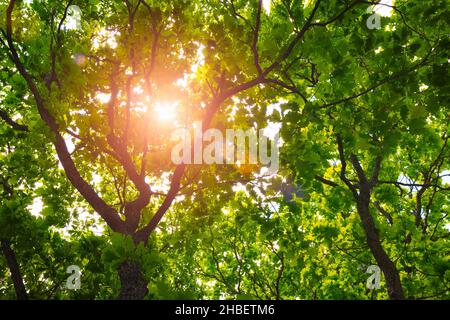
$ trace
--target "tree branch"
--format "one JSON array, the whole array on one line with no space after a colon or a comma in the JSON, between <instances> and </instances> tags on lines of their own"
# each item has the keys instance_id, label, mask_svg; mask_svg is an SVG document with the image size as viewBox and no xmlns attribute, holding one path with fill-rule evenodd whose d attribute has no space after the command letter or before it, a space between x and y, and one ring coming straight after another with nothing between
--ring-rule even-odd
<instances>
[{"instance_id":1,"label":"tree branch","mask_svg":"<svg viewBox=\"0 0 450 320\"><path fill-rule=\"evenodd\" d=\"M318 181L323 183L332 187L337 187L338 185L338 184L332 181L326 179L320 176L316 175L314 178Z\"/></svg>"},{"instance_id":2,"label":"tree branch","mask_svg":"<svg viewBox=\"0 0 450 320\"><path fill-rule=\"evenodd\" d=\"M6 35L8 46L10 53L10 57L21 75L25 80L35 99L38 110L41 118L55 135L54 145L60 161L70 182L83 196L88 202L102 217L111 228L115 231L124 231L124 224L115 210L107 204L81 176L75 165L67 148L65 141L59 131L59 127L55 119L45 107L45 102L33 80L21 61L12 39L12 14L16 0L10 0L7 10L6 17L6 26L7 28Z\"/></svg>"},{"instance_id":3,"label":"tree branch","mask_svg":"<svg viewBox=\"0 0 450 320\"><path fill-rule=\"evenodd\" d=\"M1 246L2 250L7 262L8 267L10 271L11 277L14 287L16 294L18 300L27 300L28 296L23 280L22 273L21 275L20 267L18 263L14 252L12 249L9 241L5 239L1 239Z\"/></svg>"},{"instance_id":4,"label":"tree branch","mask_svg":"<svg viewBox=\"0 0 450 320\"><path fill-rule=\"evenodd\" d=\"M28 132L29 132L29 130L28 126L20 124L11 119L7 113L5 111L1 110L0 111L0 118L2 119L14 129L19 131Z\"/></svg>"},{"instance_id":5,"label":"tree branch","mask_svg":"<svg viewBox=\"0 0 450 320\"><path fill-rule=\"evenodd\" d=\"M357 190L355 186L350 182L346 176L346 173L347 163L345 159L345 155L344 151L343 142L341 137L339 133L336 136L336 140L338 145L338 149L341 165L341 169L340 176L341 180L345 183L353 194L356 199L358 196Z\"/></svg>"},{"instance_id":6,"label":"tree branch","mask_svg":"<svg viewBox=\"0 0 450 320\"><path fill-rule=\"evenodd\" d=\"M262 4L262 0L259 0L258 3L256 18L255 29L254 27L253 38L252 49L254 61L254 64L257 70L259 76L263 75L262 74L262 69L259 63L259 58L258 49L257 47L259 34L260 26L260 21Z\"/></svg>"}]
</instances>

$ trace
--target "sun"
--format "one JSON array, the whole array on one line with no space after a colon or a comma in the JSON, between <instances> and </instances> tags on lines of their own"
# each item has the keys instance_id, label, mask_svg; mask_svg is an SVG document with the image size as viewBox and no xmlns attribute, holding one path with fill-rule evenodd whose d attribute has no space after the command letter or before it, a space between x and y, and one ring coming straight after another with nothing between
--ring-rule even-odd
<instances>
[{"instance_id":1,"label":"sun","mask_svg":"<svg viewBox=\"0 0 450 320\"><path fill-rule=\"evenodd\" d=\"M156 102L154 108L154 110L159 119L163 121L170 121L175 119L176 117L176 113L179 103L177 102Z\"/></svg>"}]
</instances>

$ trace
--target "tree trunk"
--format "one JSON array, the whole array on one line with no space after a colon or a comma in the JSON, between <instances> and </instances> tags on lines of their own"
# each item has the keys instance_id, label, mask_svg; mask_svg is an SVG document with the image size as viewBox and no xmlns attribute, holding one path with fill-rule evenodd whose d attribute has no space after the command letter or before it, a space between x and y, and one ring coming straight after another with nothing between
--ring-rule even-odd
<instances>
[{"instance_id":1,"label":"tree trunk","mask_svg":"<svg viewBox=\"0 0 450 320\"><path fill-rule=\"evenodd\" d=\"M370 189L363 187L362 186L357 201L357 208L367 239L367 243L381 270L383 272L388 290L389 299L395 300L404 299L404 295L398 271L396 267L383 248L379 236L375 227L374 221L369 209L370 199Z\"/></svg>"},{"instance_id":2,"label":"tree trunk","mask_svg":"<svg viewBox=\"0 0 450 320\"><path fill-rule=\"evenodd\" d=\"M125 261L120 265L118 270L120 278L121 285L121 289L118 298L120 300L143 300L148 291L147 287L147 283L142 273L140 265L138 263L129 261Z\"/></svg>"},{"instance_id":3,"label":"tree trunk","mask_svg":"<svg viewBox=\"0 0 450 320\"><path fill-rule=\"evenodd\" d=\"M20 270L20 268L13 250L12 249L8 240L2 239L1 242L1 246L2 250L7 262L10 272L16 294L18 300L28 300L28 295L26 291L22 276Z\"/></svg>"}]
</instances>

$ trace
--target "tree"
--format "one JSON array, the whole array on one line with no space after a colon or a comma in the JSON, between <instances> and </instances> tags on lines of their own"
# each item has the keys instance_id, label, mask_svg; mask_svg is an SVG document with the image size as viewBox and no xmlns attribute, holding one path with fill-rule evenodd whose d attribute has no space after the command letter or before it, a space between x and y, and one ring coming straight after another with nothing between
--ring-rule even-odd
<instances>
[{"instance_id":1,"label":"tree","mask_svg":"<svg viewBox=\"0 0 450 320\"><path fill-rule=\"evenodd\" d=\"M350 35L344 38L337 31L321 43L331 43L333 49L328 52L317 50L319 43L309 49L305 46L305 52L314 52L314 61L331 57L337 59L328 81L316 85L314 89L314 101L299 112L295 99L285 108L293 111L285 117L290 126L285 127L286 138L293 142L288 148L288 160L302 178L302 186L317 189L312 180L324 184L328 188L341 188L340 183L347 188L360 217L369 248L384 274L390 298L405 298L397 264L403 268L415 270L413 261L403 261L404 257L415 246L410 243L416 241L425 246L427 242L440 247L431 236L429 221L437 223L431 230L447 233L441 222L446 217L444 204L449 194L442 179L448 169L448 107L445 102L448 90L447 83L433 80L438 69L440 74L446 74L448 63L444 54L448 47L448 40L434 33L436 25L448 27L442 20L441 4L436 3L423 12L416 3L392 8L399 14L388 22L389 33L379 30L366 35L352 25L343 26L343 33ZM407 224L401 232L392 230L394 225ZM430 19L437 23L431 27L423 27ZM392 196L396 186L399 190L399 198ZM381 214L381 222L373 216L376 211ZM330 97L336 96L343 98L330 103ZM415 22L407 21L406 17L415 15ZM323 75L327 71L318 66L318 72ZM323 191L328 198L335 191ZM293 130L300 130L300 135L292 135ZM401 241L391 241L400 237L406 237ZM383 237L389 238L383 246ZM302 170L306 164L309 171ZM408 193L403 187L410 187ZM341 50L345 47L347 54ZM446 259L442 256L436 259Z\"/></svg>"},{"instance_id":2,"label":"tree","mask_svg":"<svg viewBox=\"0 0 450 320\"><path fill-rule=\"evenodd\" d=\"M408 248L431 232L426 241L440 248L447 245L444 228L447 217L440 209L449 197L441 175L448 169L446 85L441 82L448 72L445 54L449 40L434 33L437 27L424 23L434 20L440 30L446 30L444 2L435 1L432 6L419 2L395 4L393 17L383 19L389 30L367 30L367 8L378 2L364 1L274 1L269 14L263 8L263 1L174 1L159 3L141 0L76 2L40 1L27 2L11 0L1 5L5 12L1 35L3 74L15 75L8 82L17 99L6 105L25 120L38 123L26 135L36 144L38 139L51 142L68 181L114 233L110 238L113 246L123 249L124 254L115 259L113 250L106 253L118 271L121 284L120 299L143 298L148 292L147 284L158 277L156 269L144 276L143 266L156 265L156 229L171 228L160 220L181 200L212 203L213 195L204 200L202 188L255 179L257 168L218 166L210 167L170 163L171 131L181 127L191 128L194 121L201 121L203 130L213 127L224 129L227 125L263 128L267 123L267 106L281 101L281 109L272 114L273 120L283 123L285 177L291 169L306 192L305 198L323 214L330 206L350 213L357 209L369 250L384 274L390 299L405 298L401 275L391 255L398 253L403 265L409 268L411 257L403 257L401 248ZM281 298L281 280L289 263L279 249L272 238L259 240L277 262L263 265L260 272L279 266L274 288L266 294L253 292L255 297ZM220 275L220 265L215 268L224 287L231 290L230 281L242 281L241 276L251 277L237 254L230 276ZM409 228L404 244L399 240L401 230L389 230L398 220L408 224L408 210L413 210L414 223L422 232ZM71 29L69 14L77 3L82 12L81 29ZM398 178L400 174L412 180L410 194L417 200L413 209ZM339 226L320 225L313 228L328 241ZM231 244L223 250L236 253L240 236L229 234L220 239ZM24 131L26 124L17 123L5 110L1 118L13 129ZM219 206L232 197L232 187L217 192ZM439 277L447 278L445 255L436 255L441 262ZM211 227L214 236L222 222L229 232L237 231L219 219ZM388 251L382 241L385 233L394 240ZM374 218L375 209L389 219L383 223ZM388 197L395 186L402 192L398 198ZM217 260L214 237L211 242L212 261ZM399 219L388 212L394 208L402 208ZM292 212L304 212L287 200ZM417 255L426 260L425 250L417 249ZM158 116L172 117L172 123L162 121ZM354 220L350 227L361 233ZM407 279L413 283L415 275L408 274ZM259 281L255 275L249 286ZM21 109L15 107L19 102L26 106ZM197 270L207 276L201 265ZM176 108L176 115L166 112Z\"/></svg>"}]
</instances>

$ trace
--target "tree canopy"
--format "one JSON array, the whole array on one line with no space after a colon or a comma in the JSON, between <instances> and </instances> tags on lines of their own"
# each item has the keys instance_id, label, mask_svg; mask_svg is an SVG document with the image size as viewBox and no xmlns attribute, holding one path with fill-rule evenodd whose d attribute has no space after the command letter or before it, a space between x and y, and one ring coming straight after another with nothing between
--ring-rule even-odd
<instances>
[{"instance_id":1,"label":"tree canopy","mask_svg":"<svg viewBox=\"0 0 450 320\"><path fill-rule=\"evenodd\" d=\"M417 1L307 0L182 0L164 1L142 0L0 0L0 241L0 299L282 299L450 299L450 142L448 2L444 0ZM271 157L279 157L278 172L271 172L262 163L174 163L175 130L195 130L200 122L202 131L261 130L271 137ZM368 287L368 266L376 266L382 272L380 287ZM81 269L80 286L74 290L68 285L69 265Z\"/></svg>"}]
</instances>

